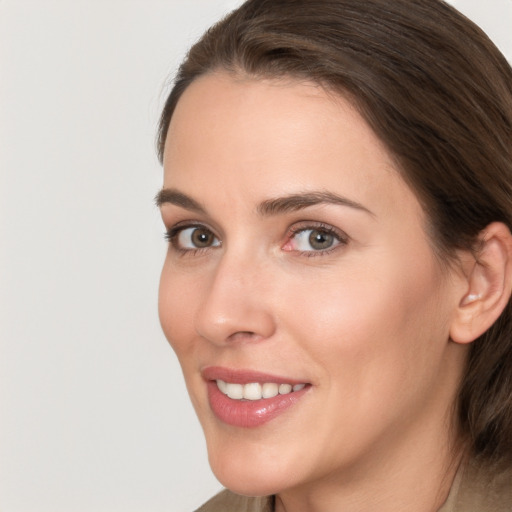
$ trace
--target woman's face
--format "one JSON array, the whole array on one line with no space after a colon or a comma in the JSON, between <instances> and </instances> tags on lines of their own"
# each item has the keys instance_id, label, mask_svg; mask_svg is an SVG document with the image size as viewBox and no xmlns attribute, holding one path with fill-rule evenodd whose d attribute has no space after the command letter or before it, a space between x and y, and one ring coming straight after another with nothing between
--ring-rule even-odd
<instances>
[{"instance_id":1,"label":"woman's face","mask_svg":"<svg viewBox=\"0 0 512 512\"><path fill-rule=\"evenodd\" d=\"M350 103L312 84L244 78L217 73L200 78L185 91L172 118L164 154L165 181L159 200L170 243L161 277L159 311L164 332L180 360L190 396L205 433L211 466L222 484L242 494L269 494L341 476L354 478L372 471L375 462L397 453L412 457L412 450L433 449L446 432L462 359L448 340L451 321L460 298L461 280L439 267L424 229L425 219L417 199L398 174L394 161Z\"/></svg>"}]
</instances>

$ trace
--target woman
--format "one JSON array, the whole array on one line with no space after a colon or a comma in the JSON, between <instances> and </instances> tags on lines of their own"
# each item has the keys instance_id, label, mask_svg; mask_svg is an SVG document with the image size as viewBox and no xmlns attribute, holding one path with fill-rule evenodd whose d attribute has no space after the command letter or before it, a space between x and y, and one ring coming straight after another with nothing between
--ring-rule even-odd
<instances>
[{"instance_id":1,"label":"woman","mask_svg":"<svg viewBox=\"0 0 512 512\"><path fill-rule=\"evenodd\" d=\"M170 244L161 279L159 309L162 326L181 363L188 389L206 437L210 463L216 476L229 489L200 509L206 511L437 511L512 511L512 383L511 293L512 280L512 71L506 60L478 28L445 3L435 0L250 0L205 34L185 59L161 116L159 150L165 172L164 185L157 197Z\"/></svg>"}]
</instances>

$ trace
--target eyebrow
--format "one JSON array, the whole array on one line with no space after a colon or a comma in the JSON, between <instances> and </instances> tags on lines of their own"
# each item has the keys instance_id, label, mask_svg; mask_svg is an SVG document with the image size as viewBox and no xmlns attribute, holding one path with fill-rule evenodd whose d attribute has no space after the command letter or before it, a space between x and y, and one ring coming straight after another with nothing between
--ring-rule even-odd
<instances>
[{"instance_id":1,"label":"eyebrow","mask_svg":"<svg viewBox=\"0 0 512 512\"><path fill-rule=\"evenodd\" d=\"M359 203L334 193L326 191L318 191L290 195L266 200L261 203L257 209L260 214L266 216L270 216L297 211L313 206L325 204L330 204L339 205L356 209L367 213L374 217L376 215L363 205Z\"/></svg>"},{"instance_id":2,"label":"eyebrow","mask_svg":"<svg viewBox=\"0 0 512 512\"><path fill-rule=\"evenodd\" d=\"M197 213L206 214L206 210L198 202L186 195L174 189L170 189L162 188L157 194L155 198L155 202L158 207L160 207L164 204L169 203L178 206L187 210L193 211Z\"/></svg>"},{"instance_id":3,"label":"eyebrow","mask_svg":"<svg viewBox=\"0 0 512 512\"><path fill-rule=\"evenodd\" d=\"M301 210L310 207L325 204L333 204L348 207L365 212L374 217L374 213L360 203L354 201L334 193L326 191L317 191L313 192L299 193L266 200L259 204L256 211L263 216L272 216ZM155 198L156 205L160 207L164 204L168 203L197 213L206 214L206 209L198 202L185 194L174 189L168 189L164 188L159 191Z\"/></svg>"}]
</instances>

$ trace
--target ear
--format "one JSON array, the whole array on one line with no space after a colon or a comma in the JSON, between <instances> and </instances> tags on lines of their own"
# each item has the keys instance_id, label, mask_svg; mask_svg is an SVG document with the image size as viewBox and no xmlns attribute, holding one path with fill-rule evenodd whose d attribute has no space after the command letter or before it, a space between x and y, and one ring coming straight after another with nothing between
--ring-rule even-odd
<instances>
[{"instance_id":1,"label":"ear","mask_svg":"<svg viewBox=\"0 0 512 512\"><path fill-rule=\"evenodd\" d=\"M502 223L495 222L486 227L478 236L479 246L477 254L465 254L467 261L463 262L463 266L467 281L467 289L461 298L451 325L450 336L452 341L463 344L472 342L490 328L498 318L508 303L512 292L512 236L508 228Z\"/></svg>"}]
</instances>

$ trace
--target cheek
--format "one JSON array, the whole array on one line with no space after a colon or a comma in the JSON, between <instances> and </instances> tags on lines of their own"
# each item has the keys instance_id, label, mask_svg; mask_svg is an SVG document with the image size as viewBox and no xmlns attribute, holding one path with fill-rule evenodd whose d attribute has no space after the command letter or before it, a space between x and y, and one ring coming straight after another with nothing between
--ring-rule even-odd
<instances>
[{"instance_id":1,"label":"cheek","mask_svg":"<svg viewBox=\"0 0 512 512\"><path fill-rule=\"evenodd\" d=\"M193 305L195 300L196 294L191 282L182 275L173 271L169 264L165 262L160 279L158 307L160 322L165 335L181 362L182 362L182 356L191 350L192 345L190 342L192 338L193 328Z\"/></svg>"},{"instance_id":2,"label":"cheek","mask_svg":"<svg viewBox=\"0 0 512 512\"><path fill-rule=\"evenodd\" d=\"M382 260L377 264L358 264L358 268L353 267L323 280L320 287L318 281L308 281L307 277L296 283L289 283L286 314L289 328L294 330L294 336L326 371L328 380L343 381L347 389L368 389L368 393L375 392L377 380L380 385L387 382L390 387L399 386L399 381L405 379L414 381L414 373L427 371L436 363L431 359L441 355L442 343L432 344L433 339L443 343L448 336L447 323L443 318L443 310L440 304L436 270L432 261L412 259L413 263L401 261L395 256L386 260L399 263L391 265ZM297 322L297 317L301 319L300 326Z\"/></svg>"},{"instance_id":3,"label":"cheek","mask_svg":"<svg viewBox=\"0 0 512 512\"><path fill-rule=\"evenodd\" d=\"M177 357L180 364L191 401L197 413L201 418L201 409L204 408L205 400L201 378L197 371L198 353L204 349L204 345L200 344L195 334L194 321L195 312L194 305L197 305L201 292L193 285L199 280L190 278L186 273L174 272L171 265L166 263L161 274L159 292L159 314L161 326L166 337Z\"/></svg>"}]
</instances>

